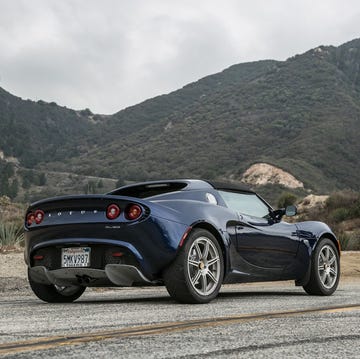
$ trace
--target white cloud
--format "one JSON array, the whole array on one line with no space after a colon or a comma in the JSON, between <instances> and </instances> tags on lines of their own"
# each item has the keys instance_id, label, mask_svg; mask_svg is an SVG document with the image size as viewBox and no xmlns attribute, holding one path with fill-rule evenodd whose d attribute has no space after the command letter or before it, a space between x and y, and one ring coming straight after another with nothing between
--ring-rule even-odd
<instances>
[{"instance_id":1,"label":"white cloud","mask_svg":"<svg viewBox=\"0 0 360 359\"><path fill-rule=\"evenodd\" d=\"M241 1L231 0L182 0L131 0L127 1L107 0L100 1L92 0L11 0L0 0L0 86L16 95L37 100L54 101L62 105L77 109L88 107L95 112L112 113L151 97L174 90L188 83L237 63L271 58L283 60L291 56L322 44L338 45L359 36L358 30L360 3L354 0L343 1L333 0L310 1L266 0Z\"/></svg>"}]
</instances>

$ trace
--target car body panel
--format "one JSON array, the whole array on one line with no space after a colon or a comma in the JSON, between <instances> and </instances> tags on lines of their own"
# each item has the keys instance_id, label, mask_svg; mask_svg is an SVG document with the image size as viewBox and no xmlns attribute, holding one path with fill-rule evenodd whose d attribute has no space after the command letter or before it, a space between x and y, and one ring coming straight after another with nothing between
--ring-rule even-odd
<instances>
[{"instance_id":1,"label":"car body panel","mask_svg":"<svg viewBox=\"0 0 360 359\"><path fill-rule=\"evenodd\" d=\"M247 188L230 185L216 184L200 180L172 180L148 182L122 187L105 195L87 195L56 197L36 202L28 208L27 214L42 209L45 219L39 224L28 225L25 220L25 260L35 280L46 282L52 279L63 284L68 279L69 283L78 280L82 285L95 286L99 285L146 284L162 283L163 272L178 255L189 231L193 228L202 228L210 230L218 240L222 249L225 267L224 283L291 279L298 280L306 276L313 251L319 238L327 235L337 243L335 236L325 224L318 222L304 222L291 224L269 218L254 217L228 208L218 190L238 191L256 195ZM61 249L69 247L91 247L91 268L62 268L60 263ZM125 215L126 209L131 204L141 206L142 214L137 220L128 220ZM106 209L111 204L117 204L121 210L119 217L113 220L106 218ZM268 208L270 213L273 209L262 199L258 197ZM96 278L86 283L92 272ZM124 279L126 275L130 276L128 282ZM129 196L123 194L133 194L139 197Z\"/></svg>"}]
</instances>

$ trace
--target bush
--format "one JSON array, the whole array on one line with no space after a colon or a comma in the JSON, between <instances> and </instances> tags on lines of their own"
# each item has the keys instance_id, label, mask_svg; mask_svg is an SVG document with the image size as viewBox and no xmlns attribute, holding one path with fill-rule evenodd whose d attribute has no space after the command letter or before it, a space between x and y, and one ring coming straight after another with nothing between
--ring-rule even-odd
<instances>
[{"instance_id":1,"label":"bush","mask_svg":"<svg viewBox=\"0 0 360 359\"><path fill-rule=\"evenodd\" d=\"M358 231L353 232L351 236L351 239L348 250L360 250L360 230L356 230Z\"/></svg>"},{"instance_id":2,"label":"bush","mask_svg":"<svg viewBox=\"0 0 360 359\"><path fill-rule=\"evenodd\" d=\"M360 250L360 231L348 232L343 231L339 231L337 238L339 239L342 251L343 250Z\"/></svg>"},{"instance_id":3,"label":"bush","mask_svg":"<svg viewBox=\"0 0 360 359\"><path fill-rule=\"evenodd\" d=\"M331 218L334 222L339 223L349 218L350 211L346 208L344 208L340 207L342 208L337 208L332 211L330 215Z\"/></svg>"},{"instance_id":4,"label":"bush","mask_svg":"<svg viewBox=\"0 0 360 359\"><path fill-rule=\"evenodd\" d=\"M347 250L349 246L349 244L351 240L351 236L345 232L342 231L338 233L337 237L340 243L341 249L343 250Z\"/></svg>"},{"instance_id":5,"label":"bush","mask_svg":"<svg viewBox=\"0 0 360 359\"><path fill-rule=\"evenodd\" d=\"M4 195L2 196L0 196L0 206L6 206L11 204L11 201L9 197Z\"/></svg>"},{"instance_id":6,"label":"bush","mask_svg":"<svg viewBox=\"0 0 360 359\"><path fill-rule=\"evenodd\" d=\"M336 209L341 207L346 208L353 207L360 199L359 193L358 193L351 191L339 191L341 192L336 192L331 195L327 200L326 203L326 207L330 210Z\"/></svg>"},{"instance_id":7,"label":"bush","mask_svg":"<svg viewBox=\"0 0 360 359\"><path fill-rule=\"evenodd\" d=\"M18 223L11 222L9 223L0 223L0 247L5 246L9 246L20 245L24 238L23 229L23 228L22 224Z\"/></svg>"},{"instance_id":8,"label":"bush","mask_svg":"<svg viewBox=\"0 0 360 359\"><path fill-rule=\"evenodd\" d=\"M297 200L297 197L293 194L289 192L284 192L279 198L277 204L278 208L286 208L287 206L295 204Z\"/></svg>"}]
</instances>

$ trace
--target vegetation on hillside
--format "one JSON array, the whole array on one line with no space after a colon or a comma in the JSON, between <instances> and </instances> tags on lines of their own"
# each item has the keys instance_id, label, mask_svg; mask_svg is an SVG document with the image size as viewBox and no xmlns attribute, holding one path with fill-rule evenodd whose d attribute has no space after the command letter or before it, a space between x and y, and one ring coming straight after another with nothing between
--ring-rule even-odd
<instances>
[{"instance_id":1,"label":"vegetation on hillside","mask_svg":"<svg viewBox=\"0 0 360 359\"><path fill-rule=\"evenodd\" d=\"M10 247L18 246L23 245L23 217L25 209L23 205L17 204L12 203L9 197L4 196L0 196L0 252L6 250Z\"/></svg>"},{"instance_id":2,"label":"vegetation on hillside","mask_svg":"<svg viewBox=\"0 0 360 359\"><path fill-rule=\"evenodd\" d=\"M360 165L360 142L356 139L360 129L360 89L353 76L359 77L360 59L360 39L340 47L322 47L282 62L275 61L236 65L221 73L206 78L168 95L155 98L120 112L100 125L103 131L102 136L95 140L95 144L87 153L60 163L52 164L53 168L65 168L87 174L94 170L98 175L115 177L130 180L140 180L181 177L214 178L225 177L241 178L242 172L255 162L264 162L276 165L290 172L305 183L305 187L321 193L348 187L359 191L360 173L357 169ZM248 70L251 76L243 76Z\"/></svg>"},{"instance_id":3,"label":"vegetation on hillside","mask_svg":"<svg viewBox=\"0 0 360 359\"><path fill-rule=\"evenodd\" d=\"M326 201L324 206L316 206L311 208L307 208L304 213L301 214L300 219L305 220L315 220L327 223L337 236L341 243L342 249L360 250L360 192L356 192L348 190L343 190L345 191L333 192Z\"/></svg>"},{"instance_id":4,"label":"vegetation on hillside","mask_svg":"<svg viewBox=\"0 0 360 359\"><path fill-rule=\"evenodd\" d=\"M167 95L159 96L121 111L111 116L94 115L90 110L76 111L52 103L25 101L0 89L0 149L7 157L12 156L19 160L20 168L35 169L46 174L49 170L102 177L116 178L122 181L134 181L151 179L184 177L207 178L229 178L240 179L243 172L254 162L264 162L275 165L291 173L305 184L305 188L322 193L345 188L360 190L360 143L357 139L360 127L360 39L335 47L320 47L284 61L261 61L235 65L217 74L209 76ZM19 177L14 183L12 175L1 182L8 188L0 191L14 197L17 185L20 189L29 185Z\"/></svg>"}]
</instances>

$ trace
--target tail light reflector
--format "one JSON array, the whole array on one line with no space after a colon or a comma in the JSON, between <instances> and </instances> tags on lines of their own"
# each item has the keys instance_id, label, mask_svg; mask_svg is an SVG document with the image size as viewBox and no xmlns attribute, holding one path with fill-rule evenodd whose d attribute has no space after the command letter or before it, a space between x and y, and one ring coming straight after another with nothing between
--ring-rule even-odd
<instances>
[{"instance_id":1,"label":"tail light reflector","mask_svg":"<svg viewBox=\"0 0 360 359\"><path fill-rule=\"evenodd\" d=\"M126 219L130 220L134 220L139 218L140 217L142 213L142 209L139 205L135 204L130 204L132 205L128 205L125 211L125 215Z\"/></svg>"},{"instance_id":2,"label":"tail light reflector","mask_svg":"<svg viewBox=\"0 0 360 359\"><path fill-rule=\"evenodd\" d=\"M122 257L123 255L123 253L121 252L116 252L112 253L112 256L115 257Z\"/></svg>"},{"instance_id":3,"label":"tail light reflector","mask_svg":"<svg viewBox=\"0 0 360 359\"><path fill-rule=\"evenodd\" d=\"M186 231L184 233L180 241L179 246L179 247L183 247L181 246L183 245L185 240L192 229L192 227L188 227Z\"/></svg>"},{"instance_id":4,"label":"tail light reflector","mask_svg":"<svg viewBox=\"0 0 360 359\"><path fill-rule=\"evenodd\" d=\"M120 215L121 211L119 206L115 204L112 204L107 207L106 215L108 219L113 220L117 218Z\"/></svg>"},{"instance_id":5,"label":"tail light reflector","mask_svg":"<svg viewBox=\"0 0 360 359\"><path fill-rule=\"evenodd\" d=\"M33 259L36 260L40 260L44 259L44 256L42 255L34 255Z\"/></svg>"},{"instance_id":6,"label":"tail light reflector","mask_svg":"<svg viewBox=\"0 0 360 359\"><path fill-rule=\"evenodd\" d=\"M45 216L44 212L41 210L36 210L35 213L33 212L28 213L26 220L27 226L30 226L36 223L36 224L40 224L43 220Z\"/></svg>"},{"instance_id":7,"label":"tail light reflector","mask_svg":"<svg viewBox=\"0 0 360 359\"><path fill-rule=\"evenodd\" d=\"M41 210L37 210L35 213L34 218L35 216L35 222L36 224L40 224L43 220L45 215L43 211Z\"/></svg>"},{"instance_id":8,"label":"tail light reflector","mask_svg":"<svg viewBox=\"0 0 360 359\"><path fill-rule=\"evenodd\" d=\"M28 213L26 221L28 226L31 226L35 221L35 214L33 212L29 212L31 213Z\"/></svg>"}]
</instances>

